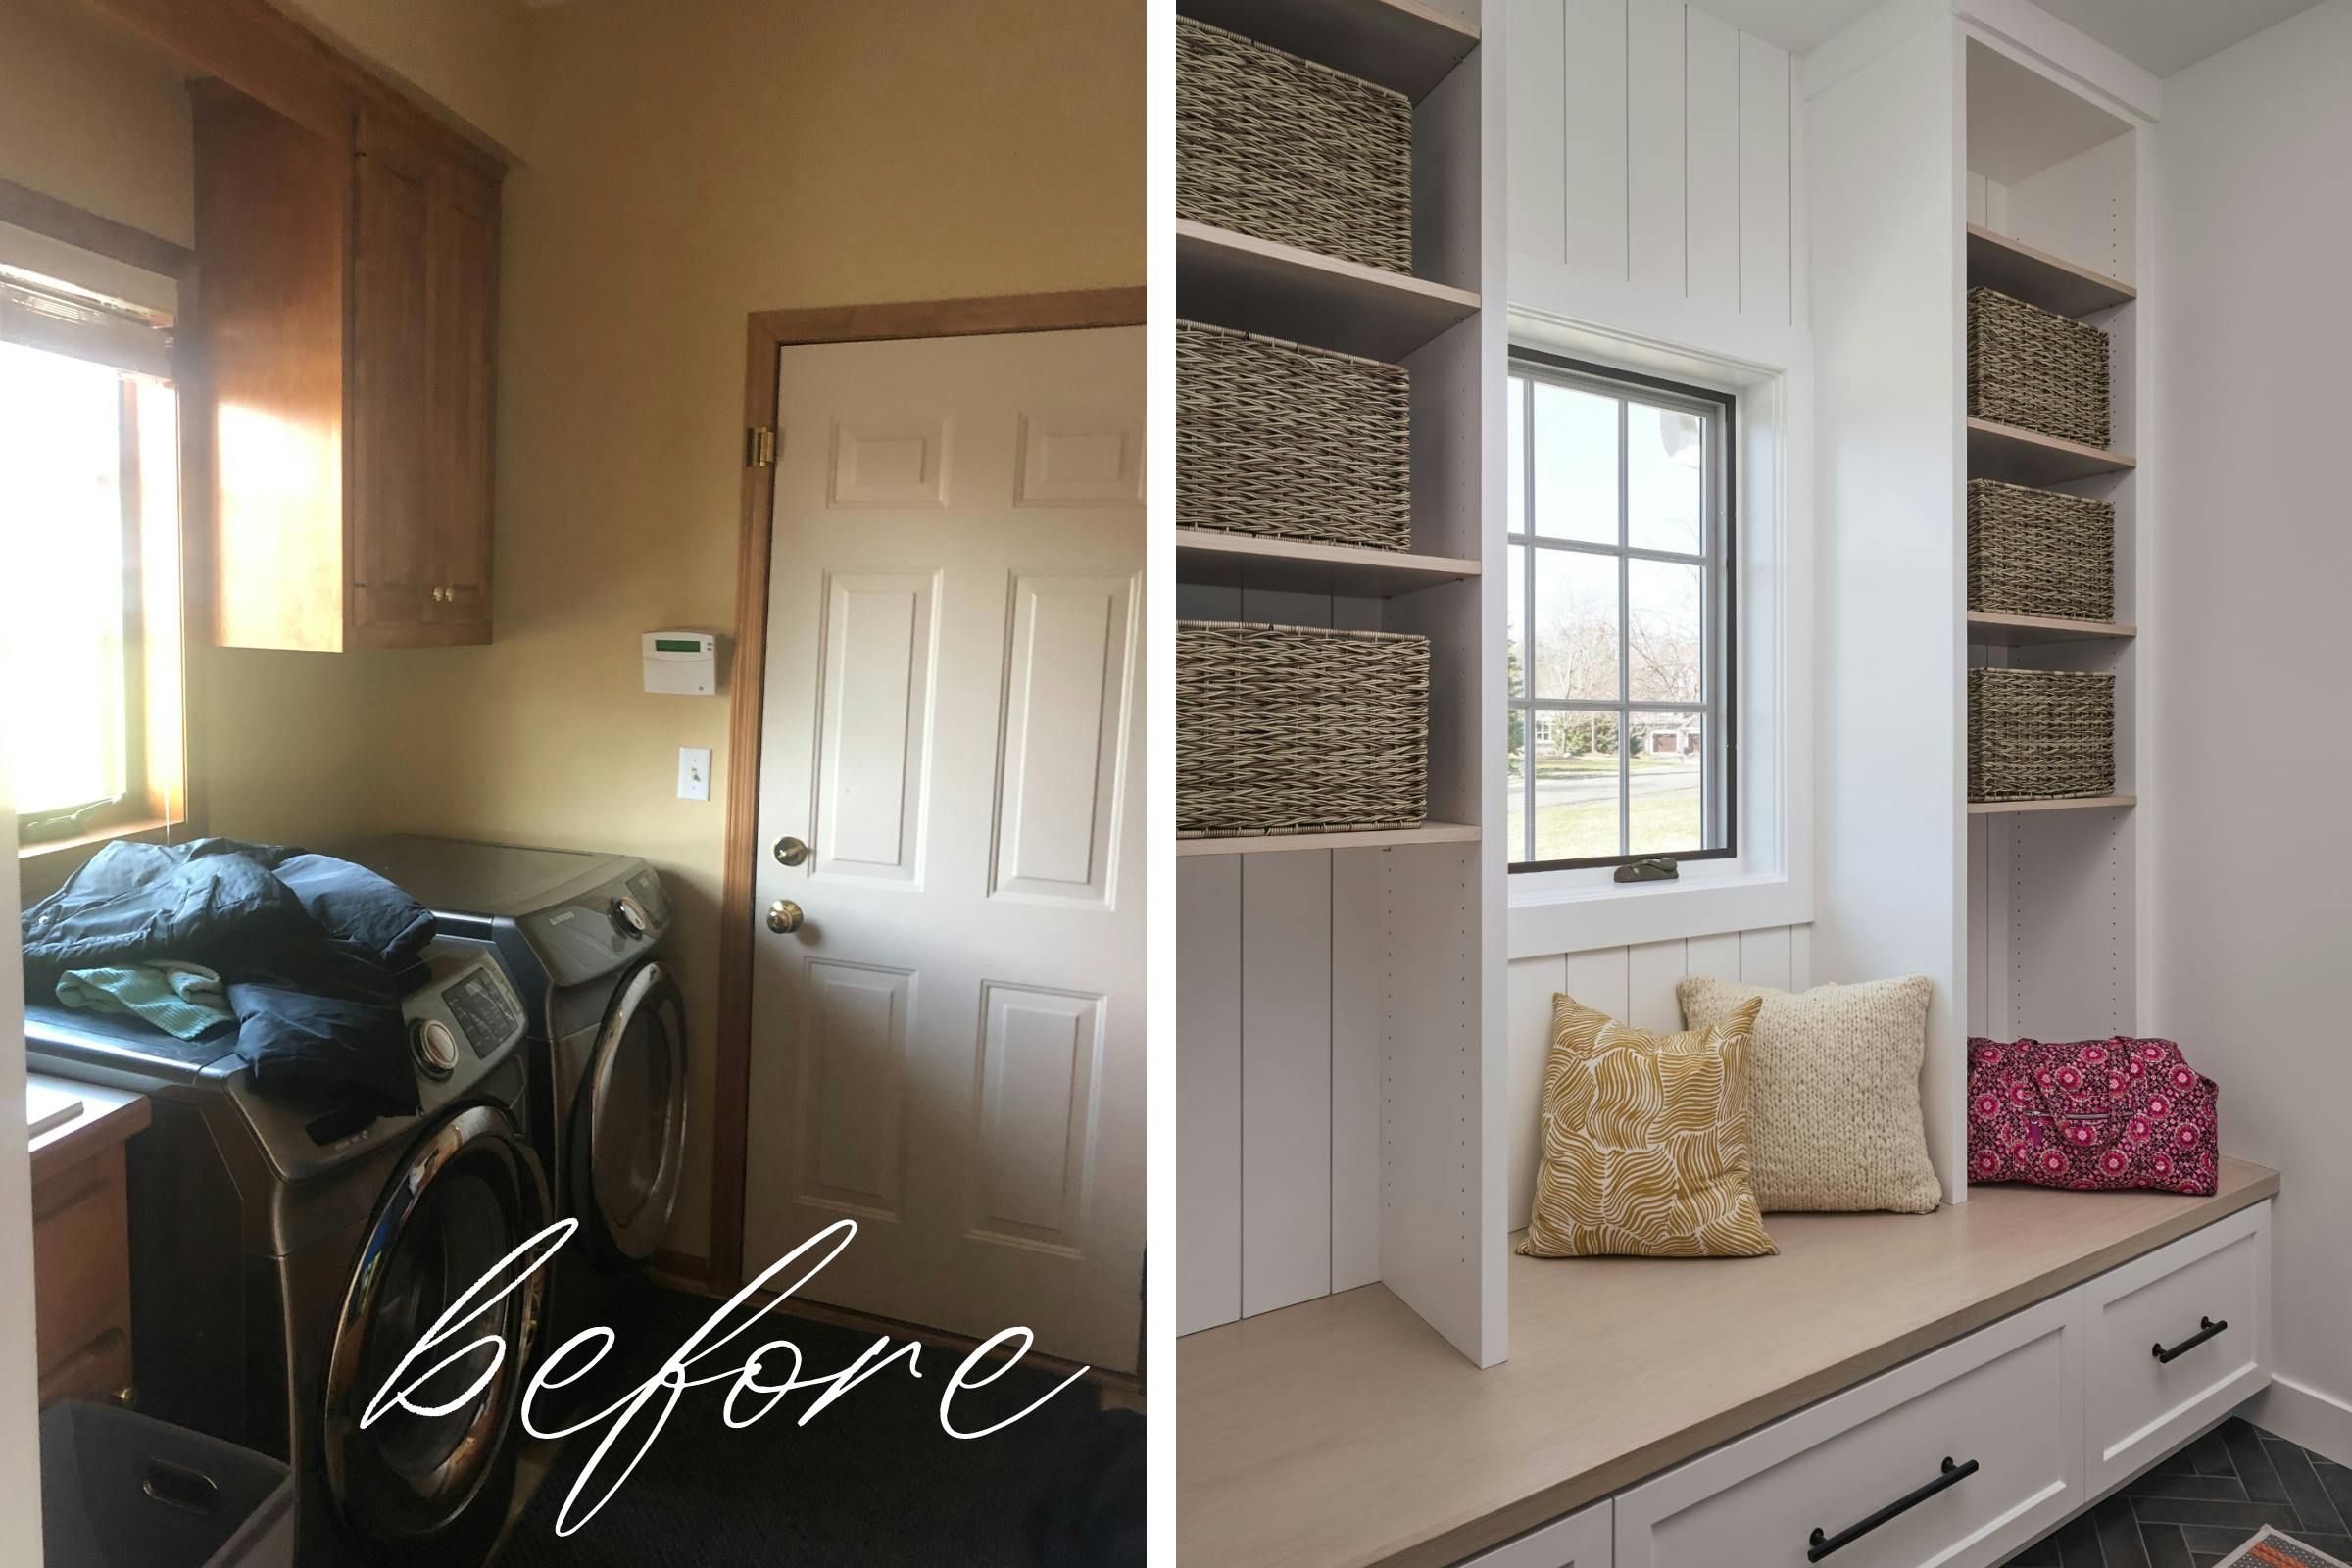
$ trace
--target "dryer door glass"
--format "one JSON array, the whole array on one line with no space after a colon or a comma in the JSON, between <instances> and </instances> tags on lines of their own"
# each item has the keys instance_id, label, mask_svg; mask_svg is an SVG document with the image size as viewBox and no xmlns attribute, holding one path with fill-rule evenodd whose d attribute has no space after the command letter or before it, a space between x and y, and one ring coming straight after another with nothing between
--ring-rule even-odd
<instances>
[{"instance_id":1,"label":"dryer door glass","mask_svg":"<svg viewBox=\"0 0 2352 1568\"><path fill-rule=\"evenodd\" d=\"M470 1534L505 1503L485 1494L484 1481L512 1451L518 1394L540 1315L541 1284L537 1274L461 1321L441 1327L442 1314L548 1222L548 1200L537 1166L512 1120L495 1106L476 1104L456 1113L421 1141L379 1211L354 1273L329 1360L325 1434L328 1480L353 1533L368 1541L418 1541L453 1531ZM388 1387L406 1392L404 1400L378 1399ZM369 1423L362 1418L376 1403L384 1405ZM429 1336L435 1345L411 1358Z\"/></svg>"},{"instance_id":2,"label":"dryer door glass","mask_svg":"<svg viewBox=\"0 0 2352 1568\"><path fill-rule=\"evenodd\" d=\"M584 1137L574 1137L572 1148L587 1167L574 1180L584 1179L607 1245L622 1261L639 1262L651 1257L665 1236L682 1175L686 1120L686 1051L682 1000L673 979L659 961L646 961L620 985L600 1036L581 1108L588 1119Z\"/></svg>"}]
</instances>

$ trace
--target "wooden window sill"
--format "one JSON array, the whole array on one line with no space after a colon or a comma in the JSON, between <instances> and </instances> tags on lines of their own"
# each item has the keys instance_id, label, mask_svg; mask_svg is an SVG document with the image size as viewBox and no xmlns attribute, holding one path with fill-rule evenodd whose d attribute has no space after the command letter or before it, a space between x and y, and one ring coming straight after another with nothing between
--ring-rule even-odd
<instances>
[{"instance_id":1,"label":"wooden window sill","mask_svg":"<svg viewBox=\"0 0 2352 1568\"><path fill-rule=\"evenodd\" d=\"M17 854L20 862L36 860L42 858L76 850L91 850L113 840L135 839L144 842L167 843L175 824L159 817L140 817L106 823L67 837L20 843Z\"/></svg>"}]
</instances>

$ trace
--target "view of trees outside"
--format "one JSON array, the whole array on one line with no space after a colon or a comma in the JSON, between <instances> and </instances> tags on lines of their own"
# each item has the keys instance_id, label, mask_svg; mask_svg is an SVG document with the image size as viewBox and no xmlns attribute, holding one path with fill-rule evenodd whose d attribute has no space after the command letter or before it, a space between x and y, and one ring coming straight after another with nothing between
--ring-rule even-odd
<instances>
[{"instance_id":1,"label":"view of trees outside","mask_svg":"<svg viewBox=\"0 0 2352 1568\"><path fill-rule=\"evenodd\" d=\"M1705 548L1705 436L1698 416L1551 383L1514 379L1510 423L1510 531L1527 539L1511 549L1508 668L1512 698L1611 705L1587 709L1512 708L1509 720L1511 859L1526 860L1525 814L1533 799L1536 861L1608 856L1703 849L1706 568L1701 561L1664 561L1619 553L1622 548L1700 557ZM1535 436L1532 510L1526 488L1530 403ZM1623 416L1624 539L1619 540L1619 428ZM1616 704L1691 704L1688 711L1630 710ZM1532 640L1525 631L1529 570L1534 572Z\"/></svg>"}]
</instances>

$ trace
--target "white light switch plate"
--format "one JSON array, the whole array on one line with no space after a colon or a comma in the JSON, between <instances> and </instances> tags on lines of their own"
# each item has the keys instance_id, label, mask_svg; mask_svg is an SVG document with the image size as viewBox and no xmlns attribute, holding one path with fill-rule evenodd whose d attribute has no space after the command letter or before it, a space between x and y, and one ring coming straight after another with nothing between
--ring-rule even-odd
<instances>
[{"instance_id":1,"label":"white light switch plate","mask_svg":"<svg viewBox=\"0 0 2352 1568\"><path fill-rule=\"evenodd\" d=\"M679 749L677 795L682 800L706 801L710 800L710 783L711 757L711 749L684 747Z\"/></svg>"}]
</instances>

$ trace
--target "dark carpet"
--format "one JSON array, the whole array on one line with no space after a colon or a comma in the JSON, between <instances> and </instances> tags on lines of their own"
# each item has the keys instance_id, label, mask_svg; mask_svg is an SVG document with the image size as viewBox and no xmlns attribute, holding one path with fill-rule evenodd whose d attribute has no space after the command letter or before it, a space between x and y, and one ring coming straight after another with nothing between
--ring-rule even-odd
<instances>
[{"instance_id":1,"label":"dark carpet","mask_svg":"<svg viewBox=\"0 0 2352 1568\"><path fill-rule=\"evenodd\" d=\"M606 1428L570 1437L496 1560L496 1568L681 1568L723 1563L755 1568L970 1564L980 1568L1036 1568L1028 1517L1099 1427L1099 1396L1082 1380L1002 1432L968 1441L950 1438L939 1423L940 1398L963 1354L924 1345L919 1379L906 1375L904 1357L837 1398L803 1427L795 1423L824 1391L799 1390L747 1429L728 1429L721 1417L727 1383L689 1390L618 1494L571 1536L556 1536L558 1513ZM850 1366L876 1335L769 1313L701 1369L736 1366L761 1342L787 1338L800 1348L808 1376ZM621 1340L636 1377L655 1370L716 1309L716 1302L664 1291L633 1317ZM1023 1367L958 1394L953 1407L959 1430L991 1426L1048 1393L1060 1377ZM583 1494L583 1503L602 1492L636 1438L623 1438ZM790 1355L764 1357L766 1383L782 1383L790 1372ZM737 1405L739 1416L765 1399L748 1395Z\"/></svg>"},{"instance_id":2,"label":"dark carpet","mask_svg":"<svg viewBox=\"0 0 2352 1568\"><path fill-rule=\"evenodd\" d=\"M2160 1463L2092 1509L2010 1560L2010 1568L2201 1568L2221 1561L2269 1524L2332 1556L2352 1562L2352 1471L2239 1419L2234 1418Z\"/></svg>"}]
</instances>

